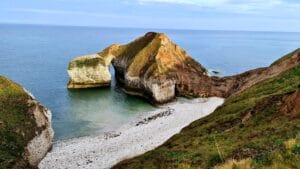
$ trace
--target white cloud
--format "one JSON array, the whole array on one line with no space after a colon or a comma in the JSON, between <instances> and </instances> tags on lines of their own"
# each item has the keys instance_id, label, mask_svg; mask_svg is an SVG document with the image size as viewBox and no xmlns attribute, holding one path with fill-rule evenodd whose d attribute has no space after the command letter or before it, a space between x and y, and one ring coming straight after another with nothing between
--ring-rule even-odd
<instances>
[{"instance_id":1,"label":"white cloud","mask_svg":"<svg viewBox=\"0 0 300 169\"><path fill-rule=\"evenodd\" d=\"M76 11L60 10L44 9L26 8L7 8L3 10L5 10L11 12L16 12L31 13L48 14L53 14L74 15L80 15L96 17L120 17L119 15L115 14L111 14L97 13L86 11Z\"/></svg>"},{"instance_id":2,"label":"white cloud","mask_svg":"<svg viewBox=\"0 0 300 169\"><path fill-rule=\"evenodd\" d=\"M184 5L191 5L196 6L200 8L208 8L215 9L221 11L229 11L237 13L251 13L258 12L262 10L271 9L287 3L282 0L137 0L140 4L159 3L179 4Z\"/></svg>"},{"instance_id":3,"label":"white cloud","mask_svg":"<svg viewBox=\"0 0 300 169\"><path fill-rule=\"evenodd\" d=\"M138 0L141 4L148 3L167 3L178 4L195 5L203 7L216 6L221 5L229 1L227 0Z\"/></svg>"}]
</instances>

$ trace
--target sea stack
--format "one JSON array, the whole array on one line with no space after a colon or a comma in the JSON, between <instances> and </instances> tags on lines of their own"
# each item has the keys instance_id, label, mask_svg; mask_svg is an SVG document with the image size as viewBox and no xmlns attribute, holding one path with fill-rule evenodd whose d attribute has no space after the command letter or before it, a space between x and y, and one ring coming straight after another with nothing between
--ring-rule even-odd
<instances>
[{"instance_id":1,"label":"sea stack","mask_svg":"<svg viewBox=\"0 0 300 169\"><path fill-rule=\"evenodd\" d=\"M195 79L200 79L205 81L209 78L207 75L207 70L199 63L193 59L180 47L172 42L165 34L161 33L150 32L130 43L123 45L114 44L105 49L101 52L95 55L86 57L81 57L74 60L70 63L68 72L71 79L68 85L69 88L80 88L97 87L110 82L109 67L110 62L112 59L112 64L115 69L115 75L118 82L128 94L141 96L149 100L154 103L164 103L174 99L176 95L206 96L210 93L205 90L197 90L197 83L194 83ZM101 75L106 75L106 78Z\"/></svg>"},{"instance_id":2,"label":"sea stack","mask_svg":"<svg viewBox=\"0 0 300 169\"><path fill-rule=\"evenodd\" d=\"M185 87L186 90L191 90L193 85L191 81L194 76L201 77L207 75L207 70L200 64L191 58L182 48L175 44L163 33L158 33L150 32L128 44L120 46L117 51L114 52L115 56L112 63L115 69L117 80L123 85L124 91L130 94L140 95L147 98L151 101L158 103L162 103L167 102L173 99L178 91L178 87Z\"/></svg>"},{"instance_id":3,"label":"sea stack","mask_svg":"<svg viewBox=\"0 0 300 169\"><path fill-rule=\"evenodd\" d=\"M69 63L68 72L70 79L68 86L69 89L84 88L93 88L98 87L109 86L111 81L111 75L109 69L110 64L113 57L114 56L110 55L102 56L98 54L93 54L95 55L88 55L76 58Z\"/></svg>"},{"instance_id":4,"label":"sea stack","mask_svg":"<svg viewBox=\"0 0 300 169\"><path fill-rule=\"evenodd\" d=\"M37 101L35 99L30 93L21 86L10 80L0 75L0 134L1 138L0 149L0 168L36 168L38 164L46 154L52 145L53 134L53 130L51 126L51 112Z\"/></svg>"}]
</instances>

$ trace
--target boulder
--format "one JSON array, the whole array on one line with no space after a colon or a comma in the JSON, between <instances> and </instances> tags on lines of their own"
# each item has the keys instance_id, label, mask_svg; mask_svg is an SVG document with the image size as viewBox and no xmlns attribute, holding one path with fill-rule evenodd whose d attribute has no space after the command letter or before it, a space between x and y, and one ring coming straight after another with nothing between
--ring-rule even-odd
<instances>
[{"instance_id":1,"label":"boulder","mask_svg":"<svg viewBox=\"0 0 300 169\"><path fill-rule=\"evenodd\" d=\"M51 112L37 101L30 93L21 86L10 80L0 75L0 139L1 137L0 146L0 168L35 168L51 147L54 132L51 126Z\"/></svg>"}]
</instances>

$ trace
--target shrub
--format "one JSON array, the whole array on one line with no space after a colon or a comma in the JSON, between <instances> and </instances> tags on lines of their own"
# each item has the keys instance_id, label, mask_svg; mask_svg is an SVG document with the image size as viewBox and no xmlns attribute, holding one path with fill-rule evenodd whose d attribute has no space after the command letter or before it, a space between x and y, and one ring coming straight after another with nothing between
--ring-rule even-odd
<instances>
[{"instance_id":1,"label":"shrub","mask_svg":"<svg viewBox=\"0 0 300 169\"><path fill-rule=\"evenodd\" d=\"M219 154L214 154L210 156L209 159L209 166L216 166L218 164L222 163L223 161Z\"/></svg>"},{"instance_id":2,"label":"shrub","mask_svg":"<svg viewBox=\"0 0 300 169\"><path fill-rule=\"evenodd\" d=\"M265 153L261 154L255 157L254 160L255 164L259 166L268 166L272 164L272 156L268 153Z\"/></svg>"},{"instance_id":3,"label":"shrub","mask_svg":"<svg viewBox=\"0 0 300 169\"><path fill-rule=\"evenodd\" d=\"M295 154L300 154L300 144L297 144L292 148L292 152Z\"/></svg>"}]
</instances>

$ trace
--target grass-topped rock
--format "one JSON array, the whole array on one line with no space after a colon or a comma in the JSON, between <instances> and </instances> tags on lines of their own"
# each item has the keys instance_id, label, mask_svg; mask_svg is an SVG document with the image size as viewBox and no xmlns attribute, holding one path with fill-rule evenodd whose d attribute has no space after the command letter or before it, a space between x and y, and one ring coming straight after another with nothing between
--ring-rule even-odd
<instances>
[{"instance_id":1,"label":"grass-topped rock","mask_svg":"<svg viewBox=\"0 0 300 169\"><path fill-rule=\"evenodd\" d=\"M108 55L104 56L96 54L94 55L89 55L76 58L69 63L68 72L70 79L69 83L68 84L68 88L72 89L77 88L91 88L98 87L109 86L111 81L111 75L109 70L109 66L113 57L114 56Z\"/></svg>"},{"instance_id":2,"label":"grass-topped rock","mask_svg":"<svg viewBox=\"0 0 300 169\"><path fill-rule=\"evenodd\" d=\"M111 53L116 56L113 60L113 65L116 71L116 77L127 93L139 95L147 98L151 101L161 103L172 100L176 96L176 92L181 92L177 89L183 88L189 94L198 96L208 94L204 91L200 91L196 89L196 85L192 82L194 78L207 77L207 71L203 66L191 58L184 50L174 43L163 33L158 33L150 32L128 44L119 46L117 50Z\"/></svg>"},{"instance_id":3,"label":"grass-topped rock","mask_svg":"<svg viewBox=\"0 0 300 169\"><path fill-rule=\"evenodd\" d=\"M21 86L10 80L0 75L0 168L22 168L26 169L31 168L35 168L41 159L45 156L52 144L53 132L51 125L51 112L44 107L34 99L35 98Z\"/></svg>"}]
</instances>

